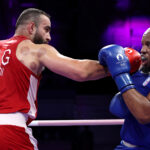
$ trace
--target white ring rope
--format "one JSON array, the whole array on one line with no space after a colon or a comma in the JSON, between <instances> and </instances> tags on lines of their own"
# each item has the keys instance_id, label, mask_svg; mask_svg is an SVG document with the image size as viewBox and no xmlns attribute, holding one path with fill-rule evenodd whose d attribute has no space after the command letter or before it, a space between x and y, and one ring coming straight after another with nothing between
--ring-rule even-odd
<instances>
[{"instance_id":1,"label":"white ring rope","mask_svg":"<svg viewBox=\"0 0 150 150\"><path fill-rule=\"evenodd\" d=\"M31 126L82 126L86 125L90 126L93 125L91 126L102 125L122 125L124 123L124 119L96 119L96 120L94 119L92 120L37 120L33 121L28 125Z\"/></svg>"}]
</instances>

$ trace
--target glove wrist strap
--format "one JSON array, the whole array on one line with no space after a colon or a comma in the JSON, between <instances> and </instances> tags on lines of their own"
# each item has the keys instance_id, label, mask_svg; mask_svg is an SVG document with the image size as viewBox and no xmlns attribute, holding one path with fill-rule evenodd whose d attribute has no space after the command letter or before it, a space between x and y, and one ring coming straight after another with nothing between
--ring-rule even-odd
<instances>
[{"instance_id":1,"label":"glove wrist strap","mask_svg":"<svg viewBox=\"0 0 150 150\"><path fill-rule=\"evenodd\" d=\"M119 90L119 92L120 90L122 94L123 93L128 90L135 87L134 86L134 85L130 76L128 73L123 73L125 74L121 74L115 77L115 79L114 79Z\"/></svg>"}]
</instances>

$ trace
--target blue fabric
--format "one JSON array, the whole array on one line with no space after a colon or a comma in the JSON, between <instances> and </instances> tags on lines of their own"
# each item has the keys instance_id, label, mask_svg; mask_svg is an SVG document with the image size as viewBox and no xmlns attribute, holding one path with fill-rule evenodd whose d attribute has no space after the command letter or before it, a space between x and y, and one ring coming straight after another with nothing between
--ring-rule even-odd
<instances>
[{"instance_id":1,"label":"blue fabric","mask_svg":"<svg viewBox=\"0 0 150 150\"><path fill-rule=\"evenodd\" d=\"M145 125L141 124L133 117L131 113L126 117L124 124L121 129L120 136L121 134L121 139L122 139L126 141L135 145L139 145L139 146L144 149L139 149L142 150L150 150L150 123ZM145 96L147 96L150 91L150 76L147 74L142 73L139 71L132 75L133 84L134 82L136 89L136 90L140 93Z\"/></svg>"},{"instance_id":2,"label":"blue fabric","mask_svg":"<svg viewBox=\"0 0 150 150\"><path fill-rule=\"evenodd\" d=\"M149 148L137 147L128 147L124 145L122 141L121 140L120 145L119 145L113 150L150 150Z\"/></svg>"}]
</instances>

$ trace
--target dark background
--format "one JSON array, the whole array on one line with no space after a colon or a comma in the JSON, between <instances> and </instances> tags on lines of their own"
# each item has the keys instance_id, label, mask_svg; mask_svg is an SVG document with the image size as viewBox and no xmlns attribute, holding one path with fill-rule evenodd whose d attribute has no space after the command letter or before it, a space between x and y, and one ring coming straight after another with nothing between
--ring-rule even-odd
<instances>
[{"instance_id":1,"label":"dark background","mask_svg":"<svg viewBox=\"0 0 150 150\"><path fill-rule=\"evenodd\" d=\"M0 39L10 38L14 33L16 20L19 14L25 9L31 7L39 8L49 13L51 17L52 27L51 33L52 39L51 44L57 48L59 52L67 56L80 59L88 58L89 59L97 59L98 50L105 45L114 43L134 48L140 51L141 45L140 41L143 33L150 25L150 0L1 0L0 11ZM41 82L38 95L39 111L37 119L41 120L84 119L113 119L117 118L109 113L109 103L114 94L117 93L117 89L111 77L95 81L80 82L76 82L53 73L46 69L44 70ZM40 150L47 150L51 149L56 150L112 150L120 141L119 133L121 126L90 126L56 127L32 127L34 136L38 139Z\"/></svg>"}]
</instances>

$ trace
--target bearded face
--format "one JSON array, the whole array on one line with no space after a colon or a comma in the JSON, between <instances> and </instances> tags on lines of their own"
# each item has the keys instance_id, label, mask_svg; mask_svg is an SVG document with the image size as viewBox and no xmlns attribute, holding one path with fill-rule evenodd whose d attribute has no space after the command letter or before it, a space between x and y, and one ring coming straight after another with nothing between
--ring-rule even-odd
<instances>
[{"instance_id":1,"label":"bearded face","mask_svg":"<svg viewBox=\"0 0 150 150\"><path fill-rule=\"evenodd\" d=\"M33 43L38 44L48 44L49 42L50 41L44 40L44 38L43 37L38 30L37 30L35 34L33 39Z\"/></svg>"},{"instance_id":2,"label":"bearded face","mask_svg":"<svg viewBox=\"0 0 150 150\"><path fill-rule=\"evenodd\" d=\"M48 44L51 39L50 33L51 25L50 19L46 16L45 15L41 15L39 19L40 20L34 21L37 22L34 27L35 31L33 34L34 34L32 40L35 44Z\"/></svg>"}]
</instances>

